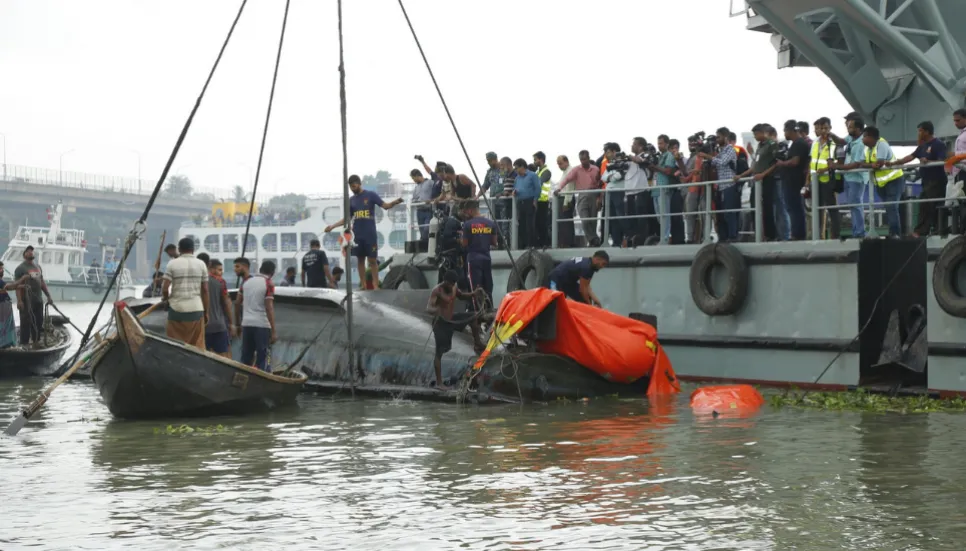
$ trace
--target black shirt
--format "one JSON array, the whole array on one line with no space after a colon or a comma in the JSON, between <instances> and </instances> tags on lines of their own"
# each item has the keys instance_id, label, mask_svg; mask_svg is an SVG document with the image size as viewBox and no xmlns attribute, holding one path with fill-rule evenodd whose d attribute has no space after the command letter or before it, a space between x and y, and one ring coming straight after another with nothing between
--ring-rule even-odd
<instances>
[{"instance_id":1,"label":"black shirt","mask_svg":"<svg viewBox=\"0 0 966 551\"><path fill-rule=\"evenodd\" d=\"M557 284L558 289L579 289L579 280L584 279L591 280L598 269L593 266L591 257L576 257L562 262L555 267L550 274L549 279Z\"/></svg>"},{"instance_id":2,"label":"black shirt","mask_svg":"<svg viewBox=\"0 0 966 551\"><path fill-rule=\"evenodd\" d=\"M462 220L454 216L450 216L445 219L440 230L440 237L438 241L438 246L440 253L449 256L457 256L461 255Z\"/></svg>"},{"instance_id":3,"label":"black shirt","mask_svg":"<svg viewBox=\"0 0 966 551\"><path fill-rule=\"evenodd\" d=\"M310 288L329 288L328 282L325 276L325 267L329 265L326 253L319 249L314 249L309 251L303 256L302 263L302 270L305 274L306 278L306 286Z\"/></svg>"},{"instance_id":4,"label":"black shirt","mask_svg":"<svg viewBox=\"0 0 966 551\"><path fill-rule=\"evenodd\" d=\"M935 137L933 140L919 145L914 153L915 158L919 159L926 158L927 162L944 161L947 155L947 149L945 143ZM921 168L920 173L923 180L927 180L933 182L946 182L947 176L943 166Z\"/></svg>"},{"instance_id":5,"label":"black shirt","mask_svg":"<svg viewBox=\"0 0 966 551\"><path fill-rule=\"evenodd\" d=\"M802 188L806 185L805 171L810 155L810 149L807 143L804 139L800 138L793 141L789 148L787 158L790 160L798 156L800 162L795 166L787 166L780 169L781 175L781 179L784 185L793 185L795 189Z\"/></svg>"}]
</instances>

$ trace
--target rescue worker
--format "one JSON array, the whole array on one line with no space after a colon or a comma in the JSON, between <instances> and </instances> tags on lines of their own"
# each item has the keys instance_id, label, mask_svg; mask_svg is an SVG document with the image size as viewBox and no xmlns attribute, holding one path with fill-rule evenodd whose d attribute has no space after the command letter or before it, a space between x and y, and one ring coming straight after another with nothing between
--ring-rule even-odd
<instances>
[{"instance_id":1,"label":"rescue worker","mask_svg":"<svg viewBox=\"0 0 966 551\"><path fill-rule=\"evenodd\" d=\"M446 216L440 225L436 254L437 264L439 268L438 281L442 281L444 275L451 270L455 271L459 277L458 283L461 289L468 290L468 285L466 285L465 258L462 246L462 237L463 221L469 219L463 210L454 209L451 216Z\"/></svg>"},{"instance_id":2,"label":"rescue worker","mask_svg":"<svg viewBox=\"0 0 966 551\"><path fill-rule=\"evenodd\" d=\"M536 176L541 186L537 204L537 208L535 218L535 247L544 248L550 247L551 243L550 234L551 214L549 202L552 190L551 175L551 171L546 165L546 156L543 151L538 151L533 156Z\"/></svg>"},{"instance_id":3,"label":"rescue worker","mask_svg":"<svg viewBox=\"0 0 966 551\"><path fill-rule=\"evenodd\" d=\"M824 207L830 207L837 205L836 194L836 182L831 179L829 171L829 160L835 161L835 153L837 145L830 136L831 122L828 117L822 117L814 122L814 127L817 138L811 145L810 154L810 171L818 175L819 184L818 205ZM841 219L838 209L826 209L821 217L821 227L817 230L813 229L813 236L819 239L824 238L826 225L829 227L829 239L839 239Z\"/></svg>"},{"instance_id":4,"label":"rescue worker","mask_svg":"<svg viewBox=\"0 0 966 551\"><path fill-rule=\"evenodd\" d=\"M464 329L467 324L471 326L476 351L481 352L485 348L481 340L481 330L477 312L467 312L458 318L454 317L455 302L457 298L465 299L472 297L473 293L466 293L457 288L457 283L459 276L455 271L451 270L443 274L439 284L432 290L427 307L427 312L435 316L433 327L433 332L436 346L434 360L434 365L437 390L444 390L441 368L441 357L452 348L453 334Z\"/></svg>"},{"instance_id":5,"label":"rescue worker","mask_svg":"<svg viewBox=\"0 0 966 551\"><path fill-rule=\"evenodd\" d=\"M590 257L576 257L558 264L550 274L548 287L552 290L562 292L569 298L575 301L602 307L601 303L592 290L590 282L596 272L608 265L609 261L609 254L603 250L598 250Z\"/></svg>"},{"instance_id":6,"label":"rescue worker","mask_svg":"<svg viewBox=\"0 0 966 551\"><path fill-rule=\"evenodd\" d=\"M862 168L875 169L871 176L877 194L884 205L890 236L897 237L901 235L898 201L905 186L904 175L901 169L889 167L888 163L896 162L897 158L888 142L881 137L879 129L873 126L867 126L864 132L862 139L865 146L865 162L860 164Z\"/></svg>"},{"instance_id":7,"label":"rescue worker","mask_svg":"<svg viewBox=\"0 0 966 551\"><path fill-rule=\"evenodd\" d=\"M480 215L478 201L466 201L464 212L467 220L463 222L461 242L466 253L466 268L469 286L474 290L482 288L490 305L493 304L492 294L493 286L491 254L491 248L498 246L496 224L490 219Z\"/></svg>"}]
</instances>

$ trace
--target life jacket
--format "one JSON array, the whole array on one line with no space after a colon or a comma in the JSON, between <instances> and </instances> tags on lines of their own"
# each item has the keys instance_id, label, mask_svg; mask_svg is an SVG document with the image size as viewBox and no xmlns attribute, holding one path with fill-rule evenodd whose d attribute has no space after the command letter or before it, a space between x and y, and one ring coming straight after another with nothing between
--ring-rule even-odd
<instances>
[{"instance_id":1,"label":"life jacket","mask_svg":"<svg viewBox=\"0 0 966 551\"><path fill-rule=\"evenodd\" d=\"M818 174L819 183L828 183L830 178L828 171L828 162L832 151L834 151L835 143L828 139L823 146L819 140L815 140L812 145L810 152L810 168L813 173L824 168L825 172Z\"/></svg>"},{"instance_id":2,"label":"life jacket","mask_svg":"<svg viewBox=\"0 0 966 551\"><path fill-rule=\"evenodd\" d=\"M872 175L873 180L878 187L883 187L890 182L902 177L903 171L894 167L886 167L879 170L875 170ZM877 162L877 147L866 148L865 155L865 159L866 163L873 163ZM896 154L892 150L889 162L897 160ZM880 136L879 143L888 143Z\"/></svg>"},{"instance_id":3,"label":"life jacket","mask_svg":"<svg viewBox=\"0 0 966 551\"><path fill-rule=\"evenodd\" d=\"M552 189L552 184L549 180L542 183L541 186L541 192L538 201L541 202L548 202ZM542 181L541 178L542 174L549 170L547 166L542 166L537 170L536 174L538 178L538 181Z\"/></svg>"}]
</instances>

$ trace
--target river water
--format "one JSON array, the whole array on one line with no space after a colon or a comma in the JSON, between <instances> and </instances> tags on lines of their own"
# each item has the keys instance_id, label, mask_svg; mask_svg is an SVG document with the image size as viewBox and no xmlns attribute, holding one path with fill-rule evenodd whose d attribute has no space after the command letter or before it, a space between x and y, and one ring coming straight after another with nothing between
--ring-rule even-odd
<instances>
[{"instance_id":1,"label":"river water","mask_svg":"<svg viewBox=\"0 0 966 551\"><path fill-rule=\"evenodd\" d=\"M77 381L60 386L40 415L15 438L0 438L0 549L419 549L832 550L961 550L966 533L966 489L961 448L966 418L950 414L894 415L765 409L748 419L695 418L684 397L659 407L640 401L606 400L525 407L463 407L402 401L365 401L302 394L298 408L269 414L188 421L114 422L91 382ZM49 379L0 380L0 423L5 426ZM223 425L222 431L168 434L166 424ZM73 305L74 311L89 314L93 307Z\"/></svg>"}]
</instances>

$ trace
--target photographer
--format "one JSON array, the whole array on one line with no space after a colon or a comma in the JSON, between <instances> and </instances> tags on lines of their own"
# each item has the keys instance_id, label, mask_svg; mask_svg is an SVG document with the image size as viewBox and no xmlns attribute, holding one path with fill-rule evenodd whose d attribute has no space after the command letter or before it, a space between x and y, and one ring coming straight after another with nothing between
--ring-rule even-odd
<instances>
[{"instance_id":1,"label":"photographer","mask_svg":"<svg viewBox=\"0 0 966 551\"><path fill-rule=\"evenodd\" d=\"M651 209L646 206L652 203L649 182L651 175L651 171L648 167L646 150L648 146L647 141L641 137L635 137L631 147L632 155L629 159L631 163L624 177L625 183L625 194L626 212L628 216L640 216L652 214ZM627 218L624 225L625 239L634 246L643 245L647 237L651 219L647 218Z\"/></svg>"},{"instance_id":2,"label":"photographer","mask_svg":"<svg viewBox=\"0 0 966 551\"><path fill-rule=\"evenodd\" d=\"M609 223L609 232L613 246L618 247L625 246L624 239L624 226L625 220L621 217L625 216L624 201L624 178L632 163L625 153L620 151L620 147L617 143L609 142L604 147L605 162L606 171L601 178L607 190L606 199L609 203L608 213Z\"/></svg>"},{"instance_id":3,"label":"photographer","mask_svg":"<svg viewBox=\"0 0 966 551\"><path fill-rule=\"evenodd\" d=\"M715 132L716 155L703 151L698 154L704 159L711 162L717 173L717 179L723 181L718 184L716 193L719 210L727 211L720 214L718 218L718 239L722 242L736 241L738 236L741 202L740 192L734 180L737 155L735 148L728 143L730 131L727 127L721 127Z\"/></svg>"}]
</instances>

